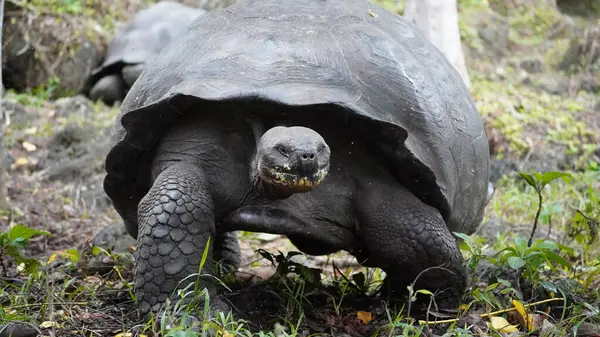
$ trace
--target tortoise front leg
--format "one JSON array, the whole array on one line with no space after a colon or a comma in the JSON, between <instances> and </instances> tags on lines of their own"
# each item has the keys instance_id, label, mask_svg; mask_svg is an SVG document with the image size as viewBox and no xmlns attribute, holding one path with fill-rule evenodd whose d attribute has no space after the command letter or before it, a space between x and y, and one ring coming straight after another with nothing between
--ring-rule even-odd
<instances>
[{"instance_id":1,"label":"tortoise front leg","mask_svg":"<svg viewBox=\"0 0 600 337\"><path fill-rule=\"evenodd\" d=\"M144 316L150 312L158 313L169 297L173 301L177 300L176 289L181 289L198 278L187 276L198 272L203 252L210 237L212 243L209 248L208 256L201 272L203 274L212 274L213 245L215 234L215 221L212 197L200 168L191 164L179 163L164 170L156 179L151 189L141 201L138 210L139 229L135 256L136 262L134 270L135 278L135 292L140 313ZM207 277L202 277L200 284L208 289L210 296L216 293L214 286ZM215 300L211 297L211 303Z\"/></svg>"},{"instance_id":2,"label":"tortoise front leg","mask_svg":"<svg viewBox=\"0 0 600 337\"><path fill-rule=\"evenodd\" d=\"M355 202L359 224L358 235L363 238L369 260L365 265L381 267L388 275L383 288L393 296L407 294L407 288L422 271L413 290L426 289L434 293L440 291L435 297L435 301L439 308L456 309L466 289L467 276L461 253L455 240L437 209L425 204L412 194L400 186L379 186L375 188L365 189L358 192ZM428 303L430 297L422 298Z\"/></svg>"}]
</instances>

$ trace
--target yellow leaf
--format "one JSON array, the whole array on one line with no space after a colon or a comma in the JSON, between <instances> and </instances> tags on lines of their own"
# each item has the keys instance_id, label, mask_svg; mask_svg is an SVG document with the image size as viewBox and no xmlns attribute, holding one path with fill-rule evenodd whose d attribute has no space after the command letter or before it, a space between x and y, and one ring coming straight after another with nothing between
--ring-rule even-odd
<instances>
[{"instance_id":1,"label":"yellow leaf","mask_svg":"<svg viewBox=\"0 0 600 337\"><path fill-rule=\"evenodd\" d=\"M491 316L493 317L490 317L491 324L494 329L500 332L508 333L517 332L519 331L517 327L513 325L512 325L505 319L501 317L495 316Z\"/></svg>"},{"instance_id":2,"label":"yellow leaf","mask_svg":"<svg viewBox=\"0 0 600 337\"><path fill-rule=\"evenodd\" d=\"M223 337L233 337L233 335L229 332L225 330L223 330L222 333Z\"/></svg>"},{"instance_id":3,"label":"yellow leaf","mask_svg":"<svg viewBox=\"0 0 600 337\"><path fill-rule=\"evenodd\" d=\"M40 324L41 329L42 328L51 328L49 327L59 328L61 327L59 323L55 321L45 321Z\"/></svg>"},{"instance_id":4,"label":"yellow leaf","mask_svg":"<svg viewBox=\"0 0 600 337\"><path fill-rule=\"evenodd\" d=\"M49 263L51 263L55 261L57 256L56 252L55 254L53 254L49 257L48 262Z\"/></svg>"},{"instance_id":5,"label":"yellow leaf","mask_svg":"<svg viewBox=\"0 0 600 337\"><path fill-rule=\"evenodd\" d=\"M513 298L512 303L515 307L517 311L520 315L522 320L522 324L525 328L526 330L530 332L534 330L535 328L534 326L532 317L528 314L526 309L523 304L519 301Z\"/></svg>"},{"instance_id":6,"label":"yellow leaf","mask_svg":"<svg viewBox=\"0 0 600 337\"><path fill-rule=\"evenodd\" d=\"M372 319L372 313L370 312L362 311L358 311L357 314L357 318L363 322L364 324L368 324Z\"/></svg>"},{"instance_id":7,"label":"yellow leaf","mask_svg":"<svg viewBox=\"0 0 600 337\"><path fill-rule=\"evenodd\" d=\"M115 337L130 337L134 335L131 333L120 333L114 336ZM140 337L147 337L147 335L141 334L137 335Z\"/></svg>"},{"instance_id":8,"label":"yellow leaf","mask_svg":"<svg viewBox=\"0 0 600 337\"><path fill-rule=\"evenodd\" d=\"M28 164L29 162L28 158L24 157L20 157L16 159L14 165L18 167L20 166L24 166Z\"/></svg>"}]
</instances>

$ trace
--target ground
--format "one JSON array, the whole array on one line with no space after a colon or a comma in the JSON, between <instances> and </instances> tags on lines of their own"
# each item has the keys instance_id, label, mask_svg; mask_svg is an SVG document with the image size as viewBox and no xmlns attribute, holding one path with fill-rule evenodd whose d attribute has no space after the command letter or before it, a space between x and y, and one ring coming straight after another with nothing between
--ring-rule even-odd
<instances>
[{"instance_id":1,"label":"ground","mask_svg":"<svg viewBox=\"0 0 600 337\"><path fill-rule=\"evenodd\" d=\"M243 268L234 277L225 278L231 291L222 290L235 309L235 317L215 317L212 321L223 330L222 336L517 336L529 332L539 336L600 336L600 261L597 222L600 220L600 91L598 64L585 64L585 55L563 68L564 55L571 55L569 46L589 35L598 17L569 16L545 5L510 8L496 7L498 2L460 1L461 32L472 82L471 92L484 119L493 154L493 179L497 191L487 208L483 228L460 245L470 270L471 286L459 311L411 319L418 309L408 307L399 310L371 295L383 276L377 269L358 268L355 260L344 254L317 258L291 254L296 249L283 237L255 233L240 233L243 251ZM88 101L84 96L56 97L55 85L37 87L33 92L16 93L10 90L3 101L5 131L4 142L11 159L7 182L11 211L0 213L0 326L25 335L37 330L44 336L127 336L125 332L147 335L196 336L178 331L170 315L158 318L154 325L139 318L133 304L130 241L120 242L114 251L93 248L92 238L101 229L121 221L102 190L103 160L107 150L107 136L118 108ZM570 175L564 178L559 173L547 173L537 179L548 184L541 190L542 208L537 216L540 197L519 171L559 172ZM527 243L534 223L538 225L531 248ZM398 10L391 2L384 2L389 9ZM536 185L535 175L528 181ZM534 320L528 324L523 317Z\"/></svg>"}]
</instances>

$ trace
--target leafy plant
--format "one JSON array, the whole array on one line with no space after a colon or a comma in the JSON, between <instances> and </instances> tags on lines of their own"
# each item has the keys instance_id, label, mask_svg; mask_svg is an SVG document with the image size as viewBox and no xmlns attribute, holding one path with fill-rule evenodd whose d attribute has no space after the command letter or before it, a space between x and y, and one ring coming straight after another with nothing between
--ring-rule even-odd
<instances>
[{"instance_id":1,"label":"leafy plant","mask_svg":"<svg viewBox=\"0 0 600 337\"><path fill-rule=\"evenodd\" d=\"M552 171L543 173L537 172L528 173L524 172L520 172L520 176L532 187L534 188L538 196L538 209L536 213L534 221L532 230L527 245L530 246L532 245L533 237L537 228L537 226L542 209L543 201L543 197L542 192L546 185L553 181L557 179L562 178L565 182L570 183L570 179L573 176L569 173L563 172L557 172Z\"/></svg>"},{"instance_id":2,"label":"leafy plant","mask_svg":"<svg viewBox=\"0 0 600 337\"><path fill-rule=\"evenodd\" d=\"M511 245L500 252L500 262L507 265L514 270L523 270L524 276L531 281L539 281L539 274L545 262L550 267L559 266L570 268L572 264L558 254L561 249L569 251L572 249L559 245L551 240L536 240L534 244L530 246L523 238L517 237L514 242L514 245Z\"/></svg>"},{"instance_id":3,"label":"leafy plant","mask_svg":"<svg viewBox=\"0 0 600 337\"><path fill-rule=\"evenodd\" d=\"M20 252L20 250L26 248L27 245L32 237L38 235L51 236L50 232L34 229L20 224L12 227L7 231L3 232L0 232L0 257L9 256L16 260L18 265L22 265L24 267L24 271L28 274L32 274L37 270L39 263L36 259L24 257ZM0 267L2 268L3 274L6 274L6 268L2 260L0 260Z\"/></svg>"}]
</instances>

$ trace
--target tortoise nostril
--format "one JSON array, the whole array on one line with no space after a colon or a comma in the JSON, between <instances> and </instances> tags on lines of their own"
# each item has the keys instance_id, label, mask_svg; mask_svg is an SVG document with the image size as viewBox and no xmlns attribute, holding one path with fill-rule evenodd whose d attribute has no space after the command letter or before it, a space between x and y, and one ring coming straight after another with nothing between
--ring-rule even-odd
<instances>
[{"instance_id":1,"label":"tortoise nostril","mask_svg":"<svg viewBox=\"0 0 600 337\"><path fill-rule=\"evenodd\" d=\"M302 159L305 160L313 160L315 158L315 154L313 153L303 153L301 156Z\"/></svg>"}]
</instances>

